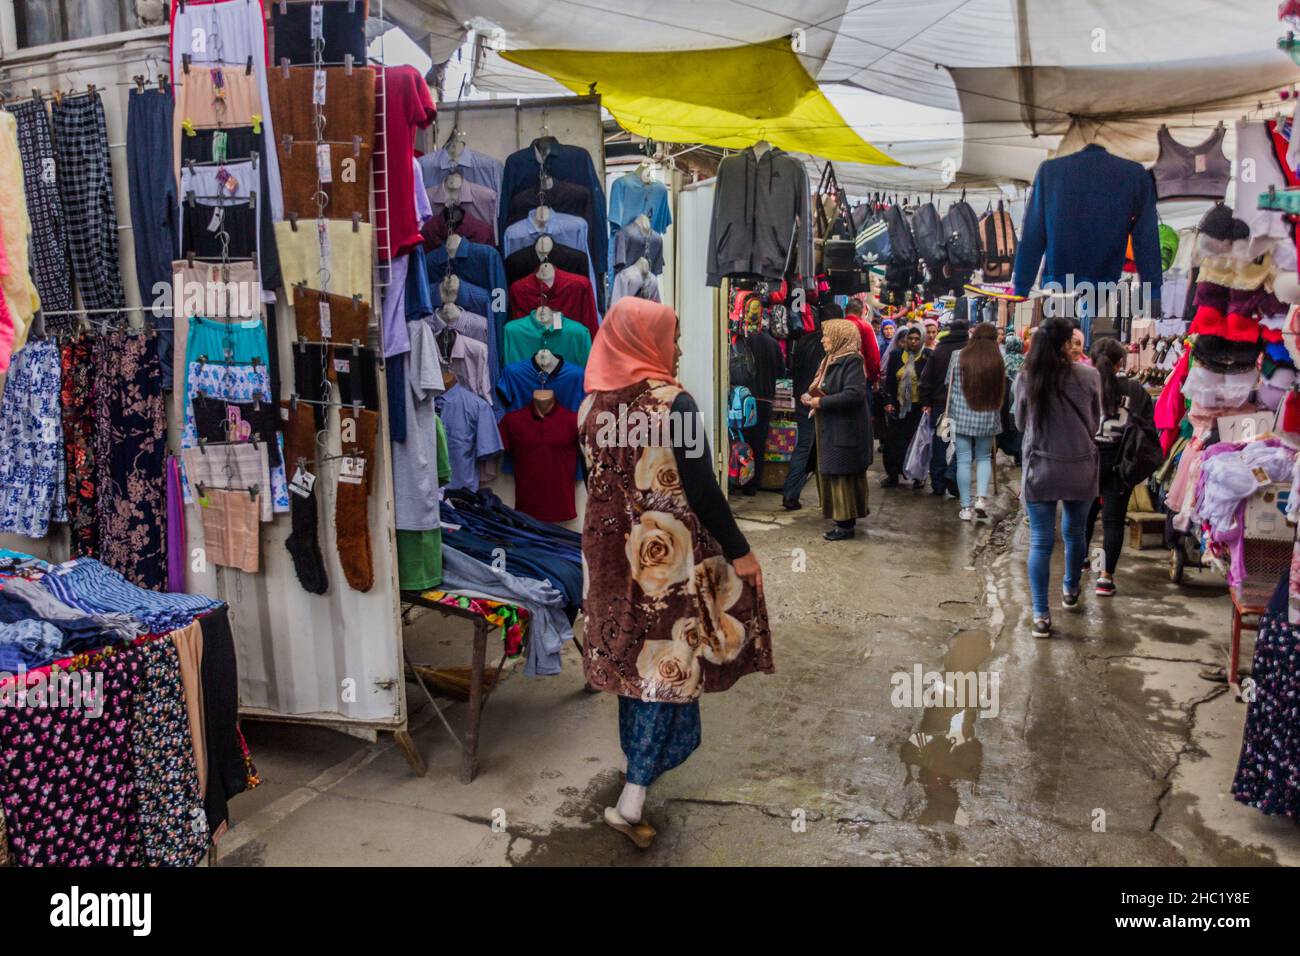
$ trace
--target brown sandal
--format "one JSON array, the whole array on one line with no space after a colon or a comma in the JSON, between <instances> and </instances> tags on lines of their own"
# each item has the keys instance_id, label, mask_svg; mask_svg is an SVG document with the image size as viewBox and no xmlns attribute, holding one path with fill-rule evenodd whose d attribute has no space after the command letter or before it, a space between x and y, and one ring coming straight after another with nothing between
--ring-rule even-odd
<instances>
[{"instance_id":1,"label":"brown sandal","mask_svg":"<svg viewBox=\"0 0 1300 956\"><path fill-rule=\"evenodd\" d=\"M623 817L616 807L606 807L604 813L604 820L607 825L626 836L640 849L647 849L652 844L657 832L650 824L644 820L632 824Z\"/></svg>"}]
</instances>

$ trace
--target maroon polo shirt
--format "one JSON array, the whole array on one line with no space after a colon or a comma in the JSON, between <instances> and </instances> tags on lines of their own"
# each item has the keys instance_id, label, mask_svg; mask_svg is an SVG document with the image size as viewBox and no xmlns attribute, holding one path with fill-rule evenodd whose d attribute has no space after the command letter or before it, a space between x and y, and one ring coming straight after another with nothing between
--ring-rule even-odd
<instances>
[{"instance_id":1,"label":"maroon polo shirt","mask_svg":"<svg viewBox=\"0 0 1300 956\"><path fill-rule=\"evenodd\" d=\"M516 509L542 521L563 523L576 517L575 478L577 474L578 438L577 415L557 402L547 414L541 415L531 401L526 405L505 415L498 426L505 449L513 457L516 489Z\"/></svg>"}]
</instances>

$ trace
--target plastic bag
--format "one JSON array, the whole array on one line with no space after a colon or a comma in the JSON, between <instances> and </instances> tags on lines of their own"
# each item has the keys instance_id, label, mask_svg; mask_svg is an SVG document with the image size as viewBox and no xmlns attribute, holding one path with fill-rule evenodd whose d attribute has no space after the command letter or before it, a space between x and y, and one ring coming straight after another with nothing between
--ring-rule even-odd
<instances>
[{"instance_id":1,"label":"plastic bag","mask_svg":"<svg viewBox=\"0 0 1300 956\"><path fill-rule=\"evenodd\" d=\"M922 481L928 479L934 431L929 416L924 413L921 417L905 458L903 471L906 478L915 481Z\"/></svg>"}]
</instances>

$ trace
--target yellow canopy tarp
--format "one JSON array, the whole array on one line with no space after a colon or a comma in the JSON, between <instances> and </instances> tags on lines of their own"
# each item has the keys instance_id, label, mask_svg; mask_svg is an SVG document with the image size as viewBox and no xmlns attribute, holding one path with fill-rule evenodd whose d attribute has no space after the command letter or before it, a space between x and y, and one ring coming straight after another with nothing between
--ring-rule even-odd
<instances>
[{"instance_id":1,"label":"yellow canopy tarp","mask_svg":"<svg viewBox=\"0 0 1300 956\"><path fill-rule=\"evenodd\" d=\"M655 140L703 144L740 149L764 139L784 150L807 153L830 160L877 165L899 164L863 139L841 117L783 38L761 44L702 50L658 52L605 52L547 49L523 49L501 52L508 61L550 76L577 94L599 93L603 106L629 131Z\"/></svg>"}]
</instances>

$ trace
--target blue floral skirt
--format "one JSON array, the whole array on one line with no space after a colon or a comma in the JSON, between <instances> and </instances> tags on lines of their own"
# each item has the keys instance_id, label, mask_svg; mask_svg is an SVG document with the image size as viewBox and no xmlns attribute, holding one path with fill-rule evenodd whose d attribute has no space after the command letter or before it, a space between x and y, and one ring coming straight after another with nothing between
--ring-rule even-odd
<instances>
[{"instance_id":1,"label":"blue floral skirt","mask_svg":"<svg viewBox=\"0 0 1300 956\"><path fill-rule=\"evenodd\" d=\"M662 774L680 765L694 752L701 742L701 720L698 700L688 703L647 702L632 698L619 696L619 726L621 747L627 758L627 783L648 787Z\"/></svg>"}]
</instances>

